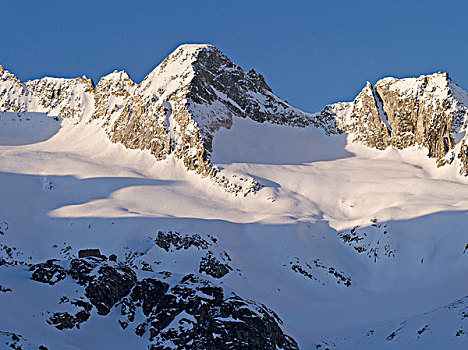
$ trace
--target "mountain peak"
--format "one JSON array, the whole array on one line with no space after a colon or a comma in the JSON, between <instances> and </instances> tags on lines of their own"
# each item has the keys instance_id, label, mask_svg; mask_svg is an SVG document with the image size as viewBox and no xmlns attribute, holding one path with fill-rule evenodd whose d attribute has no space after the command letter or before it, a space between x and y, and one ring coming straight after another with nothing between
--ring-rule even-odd
<instances>
[{"instance_id":1,"label":"mountain peak","mask_svg":"<svg viewBox=\"0 0 468 350\"><path fill-rule=\"evenodd\" d=\"M230 60L227 56L214 46L203 44L186 44L178 47L137 86L134 92L120 108L116 109L116 117L110 117L112 127L107 129L112 141L121 143L130 148L149 149L157 159L165 159L170 153L183 160L187 168L205 176L210 176L217 182L235 192L239 190L220 177L210 163L214 135L221 128L231 129L234 117L248 118L261 123L266 122L304 127L310 125L321 126L328 133L336 133L336 128L334 120L322 121L321 116L314 115L297 110L273 94L262 76L253 70L246 72Z\"/></svg>"},{"instance_id":2,"label":"mountain peak","mask_svg":"<svg viewBox=\"0 0 468 350\"><path fill-rule=\"evenodd\" d=\"M26 108L27 99L29 94L28 90L24 84L12 73L7 70L2 66L0 66L0 111L24 111Z\"/></svg>"},{"instance_id":3,"label":"mountain peak","mask_svg":"<svg viewBox=\"0 0 468 350\"><path fill-rule=\"evenodd\" d=\"M119 82L125 81L129 79L131 80L130 76L128 74L125 70L120 70L120 71L116 69L112 72L102 77L101 78L98 84L102 81L121 81Z\"/></svg>"},{"instance_id":4,"label":"mountain peak","mask_svg":"<svg viewBox=\"0 0 468 350\"><path fill-rule=\"evenodd\" d=\"M180 51L188 52L193 53L203 50L209 50L207 51L215 50L219 50L214 45L208 44L194 43L190 43L192 44L182 44L178 46L174 52L174 53Z\"/></svg>"},{"instance_id":5,"label":"mountain peak","mask_svg":"<svg viewBox=\"0 0 468 350\"><path fill-rule=\"evenodd\" d=\"M373 86L368 81L361 92L352 103L348 103L341 109L334 105L328 106L321 112L331 114L338 120L340 129L351 134L354 140L362 143L368 146L383 150L389 146L399 149L415 146L428 149L428 156L436 159L439 166L452 163L455 158L455 134L466 129L468 121L468 93L455 84L446 72L439 72L428 75L401 79L390 77L381 79ZM460 171L464 175L468 174L468 153L461 151L458 155L462 163ZM468 144L468 139L462 142L462 150L468 147L463 145Z\"/></svg>"}]
</instances>

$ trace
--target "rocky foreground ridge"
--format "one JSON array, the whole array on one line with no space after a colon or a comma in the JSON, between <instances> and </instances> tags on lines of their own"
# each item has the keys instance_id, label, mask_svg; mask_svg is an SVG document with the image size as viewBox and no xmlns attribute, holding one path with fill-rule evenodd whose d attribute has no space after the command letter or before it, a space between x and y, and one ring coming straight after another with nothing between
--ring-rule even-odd
<instances>
[{"instance_id":1,"label":"rocky foreground ridge","mask_svg":"<svg viewBox=\"0 0 468 350\"><path fill-rule=\"evenodd\" d=\"M191 274L184 276L172 286L168 279L172 274L168 272L157 277L139 279L135 270L125 264L108 261L104 258L91 257L84 259L73 259L69 261L52 260L31 266L32 279L52 286L66 279L78 286L84 287L84 295L77 299L63 295L59 303L71 305L75 312L53 312L46 322L60 330L78 328L89 320L93 313L103 316L109 315L113 309L121 329L131 329L135 335L145 339L148 343L147 348L152 350L185 349L298 349L296 342L282 331L281 326L282 322L276 314L264 305L242 298L234 293L225 292L222 287L199 275Z\"/></svg>"},{"instance_id":2,"label":"rocky foreground ridge","mask_svg":"<svg viewBox=\"0 0 468 350\"><path fill-rule=\"evenodd\" d=\"M162 160L171 154L183 161L187 169L208 177L231 193L246 195L259 189L261 185L253 179L237 183L224 177L210 161L215 133L221 128L230 128L235 117L248 118L261 123L265 122L300 127L312 126L323 129L327 135L349 133L352 140L381 150L391 146L401 149L413 146L427 148L429 157L436 158L439 166L450 164L459 158L460 174L468 175L468 142L462 132L466 130L468 110L468 94L452 81L446 73L404 79L386 78L379 81L374 86L369 82L353 102L338 103L326 106L322 111L313 114L300 111L274 95L262 76L253 70L245 72L213 45L181 45L159 65L139 84L132 81L125 71L116 71L102 78L97 85L85 77L73 79L44 78L24 83L0 66L0 110L16 112L40 112L71 119L79 123L96 123L103 127L112 142L121 143L127 148L149 150L157 160Z\"/></svg>"},{"instance_id":3,"label":"rocky foreground ridge","mask_svg":"<svg viewBox=\"0 0 468 350\"><path fill-rule=\"evenodd\" d=\"M79 336L75 331L89 329L91 323L104 319L109 328L136 338L140 348L155 350L184 349L249 349L295 350L299 347L294 339L284 332L283 322L274 311L262 303L243 297L230 287L226 287L223 283L228 274L241 274L241 270L222 247L218 245L218 238L212 235L186 234L159 231L150 242L151 248L143 251L124 248L125 254L103 256L98 250L92 249L94 255L76 257L71 246L65 246L60 250L62 258L32 264L18 248L0 244L0 266L4 270L15 271L24 284L53 296L48 302L38 294L36 302L41 304L41 311L32 316L39 318L50 327L54 327L65 334ZM29 340L28 327L23 328L21 334L8 331L0 330L0 343L14 349L36 349L47 350L54 345L35 344ZM0 285L0 296L16 294L19 289ZM179 259L175 271L168 271L163 267L175 259ZM4 221L0 227L0 236L4 235L10 228ZM112 344L111 336L105 332L101 336ZM154 256L161 260L155 261Z\"/></svg>"}]
</instances>

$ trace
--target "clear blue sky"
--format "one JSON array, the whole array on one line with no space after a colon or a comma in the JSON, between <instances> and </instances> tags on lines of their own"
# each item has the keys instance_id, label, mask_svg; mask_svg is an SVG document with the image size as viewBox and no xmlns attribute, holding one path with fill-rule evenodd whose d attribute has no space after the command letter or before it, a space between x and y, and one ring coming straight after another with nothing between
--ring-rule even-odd
<instances>
[{"instance_id":1,"label":"clear blue sky","mask_svg":"<svg viewBox=\"0 0 468 350\"><path fill-rule=\"evenodd\" d=\"M125 69L137 83L175 48L182 43L210 43L216 45L234 61L246 70L253 68L263 74L276 94L305 111L317 111L330 102L352 100L368 79L372 83L384 76L415 76L441 70L448 71L454 81L468 89L468 1L296 1L220 1L155 1L101 1L97 0L43 1L2 1L0 11L0 63L24 80L46 76L72 77L86 75L98 81L100 77L116 69Z\"/></svg>"}]
</instances>

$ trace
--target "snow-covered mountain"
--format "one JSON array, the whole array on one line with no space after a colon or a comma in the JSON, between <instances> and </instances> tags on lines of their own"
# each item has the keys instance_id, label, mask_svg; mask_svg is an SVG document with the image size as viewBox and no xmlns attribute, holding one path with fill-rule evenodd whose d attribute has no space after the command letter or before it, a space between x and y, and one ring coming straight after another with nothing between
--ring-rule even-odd
<instances>
[{"instance_id":1,"label":"snow-covered mountain","mask_svg":"<svg viewBox=\"0 0 468 350\"><path fill-rule=\"evenodd\" d=\"M226 179L210 162L214 134L221 128L230 128L235 117L250 118L256 121L290 125L302 127L312 125L323 128L327 134L337 133L334 118L322 118L297 110L273 94L261 75L252 70L246 73L215 47L210 45L182 45L171 54L138 85L131 80L126 72L114 72L102 78L96 86L86 77L73 79L45 78L22 83L13 75L5 70L2 88L3 111L43 112L51 116L59 116L79 122L93 122L102 126L112 141L131 149L149 150L159 161L171 154L182 160L187 169L211 178L229 192L246 194L257 191L261 185L252 179L246 183Z\"/></svg>"},{"instance_id":2,"label":"snow-covered mountain","mask_svg":"<svg viewBox=\"0 0 468 350\"><path fill-rule=\"evenodd\" d=\"M468 346L466 299L468 292L468 237L466 223L468 210L467 143L468 94L443 73L404 79L386 78L365 87L353 102L335 103L314 114L300 111L275 95L258 72L245 72L212 45L181 45L137 85L124 71L116 71L102 78L96 85L86 77L72 79L44 78L23 83L10 72L0 69L0 342L13 348L34 349L139 349L250 349L421 349L436 348L464 349ZM100 248L101 257L78 258L79 249Z\"/></svg>"}]
</instances>

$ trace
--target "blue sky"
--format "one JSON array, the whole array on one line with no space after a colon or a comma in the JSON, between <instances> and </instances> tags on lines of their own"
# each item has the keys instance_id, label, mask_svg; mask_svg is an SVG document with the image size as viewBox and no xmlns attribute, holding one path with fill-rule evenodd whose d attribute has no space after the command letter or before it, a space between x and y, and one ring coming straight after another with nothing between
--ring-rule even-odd
<instances>
[{"instance_id":1,"label":"blue sky","mask_svg":"<svg viewBox=\"0 0 468 350\"><path fill-rule=\"evenodd\" d=\"M210 43L216 45L234 61L246 70L253 68L263 74L275 93L303 110L315 112L328 103L353 99L367 80L374 82L385 76L416 76L441 70L448 71L455 82L468 90L468 1L286 1L137 1L87 1L45 1L2 1L0 15L0 64L24 80L45 76L72 77L86 75L98 81L100 77L116 69L125 69L135 81L139 81L181 43Z\"/></svg>"}]
</instances>

